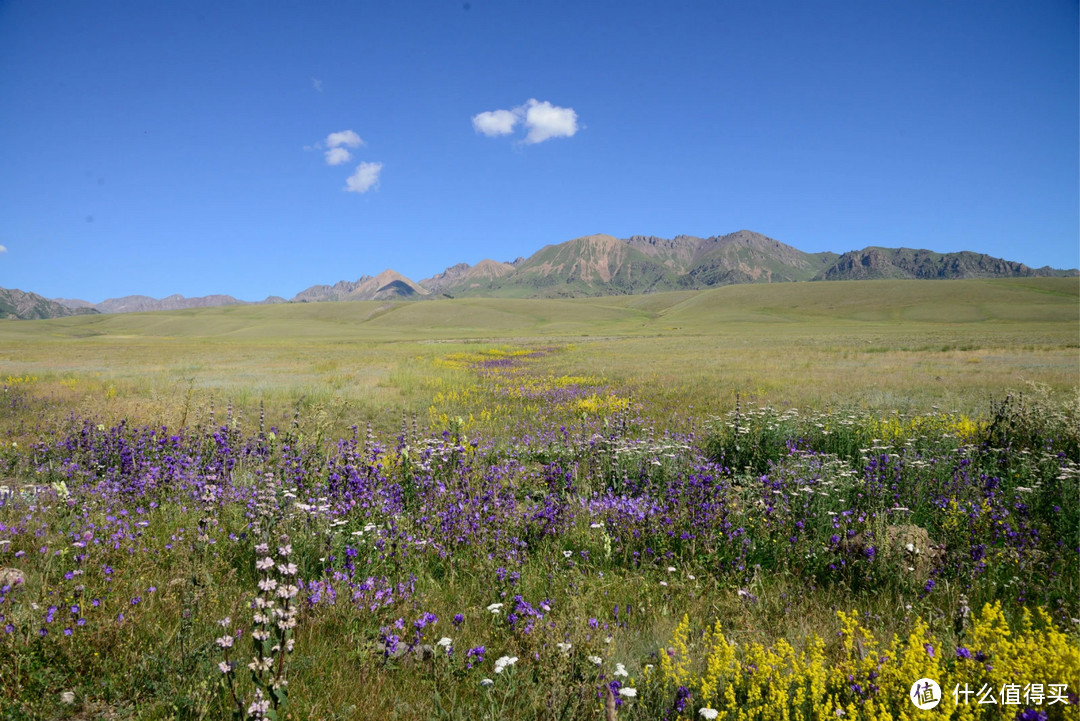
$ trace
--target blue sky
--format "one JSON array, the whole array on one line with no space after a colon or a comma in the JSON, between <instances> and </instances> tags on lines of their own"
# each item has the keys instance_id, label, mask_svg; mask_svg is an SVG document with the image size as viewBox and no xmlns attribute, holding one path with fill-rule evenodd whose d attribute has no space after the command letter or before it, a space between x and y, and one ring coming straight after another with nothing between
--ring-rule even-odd
<instances>
[{"instance_id":1,"label":"blue sky","mask_svg":"<svg viewBox=\"0 0 1080 721\"><path fill-rule=\"evenodd\" d=\"M750 228L807 251L844 251L874 245L979 251L1033 265L1080 266L1078 6L1074 0L846 2L514 2L510 0L342 2L85 2L6 0L0 8L0 286L95 302L114 296L227 293L252 301L392 268L418 281L454 263L528 256L542 246L593 233L709 236Z\"/></svg>"}]
</instances>

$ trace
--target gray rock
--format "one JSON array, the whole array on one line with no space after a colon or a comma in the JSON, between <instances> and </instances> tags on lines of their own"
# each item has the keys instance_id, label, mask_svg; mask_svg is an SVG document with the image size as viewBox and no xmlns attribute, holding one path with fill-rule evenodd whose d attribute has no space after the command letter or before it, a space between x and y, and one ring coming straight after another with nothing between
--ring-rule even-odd
<instances>
[{"instance_id":1,"label":"gray rock","mask_svg":"<svg viewBox=\"0 0 1080 721\"><path fill-rule=\"evenodd\" d=\"M4 568L0 568L0 589L8 586L12 590L26 583L26 579L25 574L20 570L15 568L8 567Z\"/></svg>"}]
</instances>

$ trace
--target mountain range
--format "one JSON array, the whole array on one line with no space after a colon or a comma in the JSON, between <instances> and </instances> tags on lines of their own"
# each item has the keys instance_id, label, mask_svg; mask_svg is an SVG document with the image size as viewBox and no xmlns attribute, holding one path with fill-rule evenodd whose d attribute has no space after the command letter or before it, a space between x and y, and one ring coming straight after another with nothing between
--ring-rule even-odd
<instances>
[{"instance_id":1,"label":"mountain range","mask_svg":"<svg viewBox=\"0 0 1080 721\"><path fill-rule=\"evenodd\" d=\"M51 300L31 292L26 292L16 289L8 289L0 288L0 319L42 319L94 313L99 312L89 307L74 307L68 306L56 300Z\"/></svg>"},{"instance_id":2,"label":"mountain range","mask_svg":"<svg viewBox=\"0 0 1080 721\"><path fill-rule=\"evenodd\" d=\"M1051 276L1076 276L1078 270L1034 269L1023 264L973 252L941 253L920 249L869 247L840 254L830 252L808 253L758 233L744 230L706 238L683 235L670 239L644 235L621 239L599 233L544 247L528 257L505 263L485 258L475 265L460 263L417 283L389 268L376 276L363 275L355 281L341 280L333 285L314 285L295 295L289 302L409 299L470 296L509 297L566 297L632 294L705 288L728 284L912 278L927 279ZM125 296L94 304L74 299L46 299L34 294L0 289L0 318L43 318L85 313L111 313L190 308L245 303L227 294L195 298L173 295L160 300L144 296ZM272 296L260 303L287 302L284 298Z\"/></svg>"}]
</instances>

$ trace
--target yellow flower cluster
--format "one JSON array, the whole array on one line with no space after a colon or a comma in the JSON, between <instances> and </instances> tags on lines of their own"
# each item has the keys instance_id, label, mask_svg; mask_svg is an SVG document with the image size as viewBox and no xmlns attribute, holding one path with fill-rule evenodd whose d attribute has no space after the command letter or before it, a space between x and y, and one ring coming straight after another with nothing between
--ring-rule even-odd
<instances>
[{"instance_id":1,"label":"yellow flower cluster","mask_svg":"<svg viewBox=\"0 0 1080 721\"><path fill-rule=\"evenodd\" d=\"M436 393L432 401L434 405L449 404L466 404L470 402L470 394L475 398L478 389L474 387L472 388L453 388Z\"/></svg>"},{"instance_id":2,"label":"yellow flower cluster","mask_svg":"<svg viewBox=\"0 0 1080 721\"><path fill-rule=\"evenodd\" d=\"M600 385L603 381L597 378L586 376L572 376L568 375L556 376L550 375L546 376L535 376L515 377L512 383L505 384L503 391L507 396L526 398L536 397L548 392L563 388L583 386L593 386Z\"/></svg>"},{"instance_id":3,"label":"yellow flower cluster","mask_svg":"<svg viewBox=\"0 0 1080 721\"><path fill-rule=\"evenodd\" d=\"M602 419L631 408L630 398L600 391L606 381L602 378L585 375L542 375L525 372L511 372L496 365L476 383L466 387L442 387L434 395L428 410L429 421L436 427L446 427L460 417L463 421L462 427L465 431L474 427L484 428L520 416L536 417L541 412ZM472 370L480 362L534 355L535 350L500 347L471 352L456 352L435 360L435 366ZM522 364L515 364L516 371L524 370ZM568 389L569 393L556 393ZM552 401L553 397L565 400Z\"/></svg>"},{"instance_id":4,"label":"yellow flower cluster","mask_svg":"<svg viewBox=\"0 0 1080 721\"><path fill-rule=\"evenodd\" d=\"M1012 705L1003 705L1001 695L1010 684L1017 695L1026 684L1067 684L1069 692L1076 693L1080 672L1080 648L1076 639L1058 630L1043 609L1025 613L1019 629L1011 630L998 604L985 606L967 635L963 653L935 638L921 619L916 620L908 636L885 643L860 624L858 612L838 612L841 629L839 647L827 650L825 641L815 634L801 653L783 639L768 648L754 642L740 655L725 637L719 622L704 633L696 663L692 652L690 621L686 615L677 627L665 652L660 653L660 678L646 681L660 684L670 692L680 685L690 689L694 700L679 719L697 719L700 709L716 710L705 717L734 721L753 720L867 719L875 721L928 718L973 719L1010 718L1024 708L1022 695ZM936 680L942 692L938 708L921 711L909 697L913 683L924 678ZM1080 706L1048 706L1049 692L1034 708L1045 711L1049 709L1067 719L1080 719ZM991 689L995 703L979 703L978 690ZM955 693L954 689L969 689L971 694Z\"/></svg>"},{"instance_id":5,"label":"yellow flower cluster","mask_svg":"<svg viewBox=\"0 0 1080 721\"><path fill-rule=\"evenodd\" d=\"M477 425L486 426L497 419L509 417L510 409L501 404L490 402L488 395L482 387L475 385L470 387L450 388L436 393L428 410L429 421L434 427L447 428L461 418L461 431L472 431Z\"/></svg>"},{"instance_id":6,"label":"yellow flower cluster","mask_svg":"<svg viewBox=\"0 0 1080 721\"><path fill-rule=\"evenodd\" d=\"M21 385L27 385L35 382L39 379L35 376L28 375L20 376L15 376L9 375L4 379L4 384L10 387L15 387Z\"/></svg>"},{"instance_id":7,"label":"yellow flower cluster","mask_svg":"<svg viewBox=\"0 0 1080 721\"><path fill-rule=\"evenodd\" d=\"M950 436L964 443L974 442L986 429L988 422L974 419L964 414L936 414L920 415L905 419L898 417L883 419L866 419L866 430L875 438L888 443L901 443L906 440L920 436L937 437Z\"/></svg>"},{"instance_id":8,"label":"yellow flower cluster","mask_svg":"<svg viewBox=\"0 0 1080 721\"><path fill-rule=\"evenodd\" d=\"M481 350L476 352L456 352L434 360L434 365L448 368L467 369L479 362L526 356L536 352L531 349L517 349L509 347L500 347Z\"/></svg>"},{"instance_id":9,"label":"yellow flower cluster","mask_svg":"<svg viewBox=\"0 0 1080 721\"><path fill-rule=\"evenodd\" d=\"M436 428L455 428L462 432L469 432L479 427L484 427L493 422L497 415L506 416L502 409L497 407L493 410L488 408L482 408L477 413L469 412L464 415L453 415L447 412L440 412L434 405L428 408L429 423Z\"/></svg>"},{"instance_id":10,"label":"yellow flower cluster","mask_svg":"<svg viewBox=\"0 0 1080 721\"><path fill-rule=\"evenodd\" d=\"M593 394L587 397L576 400L574 407L577 412L586 415L602 417L609 416L618 412L627 410L630 406L630 399L610 394L602 396Z\"/></svg>"},{"instance_id":11,"label":"yellow flower cluster","mask_svg":"<svg viewBox=\"0 0 1080 721\"><path fill-rule=\"evenodd\" d=\"M676 628L668 649L660 654L660 660L662 679L665 684L676 686L685 685L690 679L689 665L692 661L689 648L690 621L688 615L685 615Z\"/></svg>"}]
</instances>

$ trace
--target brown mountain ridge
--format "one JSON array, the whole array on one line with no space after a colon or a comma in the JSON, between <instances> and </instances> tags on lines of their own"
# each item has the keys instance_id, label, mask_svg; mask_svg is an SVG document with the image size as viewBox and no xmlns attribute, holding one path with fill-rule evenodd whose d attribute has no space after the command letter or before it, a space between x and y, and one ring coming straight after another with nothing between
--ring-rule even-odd
<instances>
[{"instance_id":1,"label":"brown mountain ridge","mask_svg":"<svg viewBox=\"0 0 1080 721\"><path fill-rule=\"evenodd\" d=\"M616 295L705 288L732 284L903 278L938 279L1079 275L1077 269L1032 268L1023 264L974 252L940 253L924 249L869 247L840 254L830 252L808 253L749 229L706 238L682 235L670 239L637 235L622 240L606 234L589 235L543 247L528 257L510 263L484 259L474 265L459 263L417 283L390 268L375 276L362 275L355 281L340 280L332 285L314 285L296 294L289 302L419 299L437 297L480 296L527 298ZM160 300L143 296L128 296L93 304L73 299L31 300L0 288L0 318L54 317L79 312L134 312L244 303L229 295L219 295L191 298L175 295ZM285 302L283 298L272 296L262 303Z\"/></svg>"}]
</instances>

